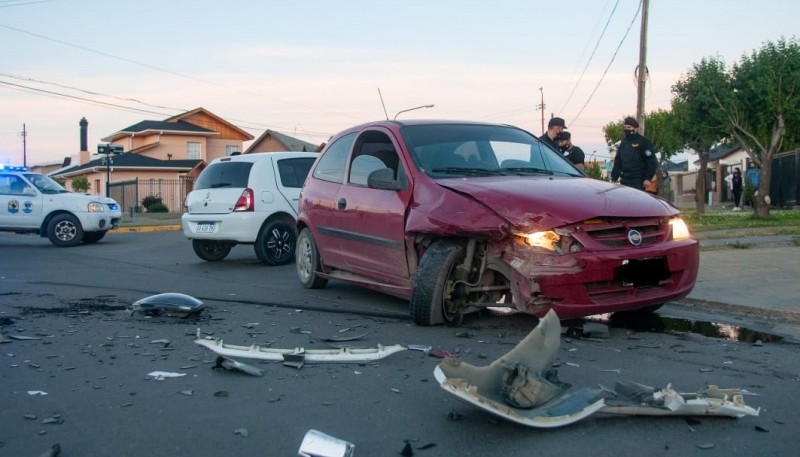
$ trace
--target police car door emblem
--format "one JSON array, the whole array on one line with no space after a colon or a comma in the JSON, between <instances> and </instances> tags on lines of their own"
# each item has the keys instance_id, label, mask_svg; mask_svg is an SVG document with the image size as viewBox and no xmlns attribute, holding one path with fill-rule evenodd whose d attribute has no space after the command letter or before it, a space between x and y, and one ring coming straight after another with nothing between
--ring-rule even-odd
<instances>
[{"instance_id":1,"label":"police car door emblem","mask_svg":"<svg viewBox=\"0 0 800 457\"><path fill-rule=\"evenodd\" d=\"M634 229L633 229L628 232L627 237L629 241L632 245L639 246L642 242L642 234L638 231Z\"/></svg>"}]
</instances>

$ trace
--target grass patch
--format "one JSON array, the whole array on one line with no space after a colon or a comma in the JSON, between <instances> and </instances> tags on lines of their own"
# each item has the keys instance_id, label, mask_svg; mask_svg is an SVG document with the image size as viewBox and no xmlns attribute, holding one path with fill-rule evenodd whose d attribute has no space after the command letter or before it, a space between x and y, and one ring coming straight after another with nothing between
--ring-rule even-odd
<instances>
[{"instance_id":1,"label":"grass patch","mask_svg":"<svg viewBox=\"0 0 800 457\"><path fill-rule=\"evenodd\" d=\"M761 229L770 228L779 234L800 234L800 211L788 210L770 210L770 219L758 219L749 211L734 212L729 210L724 212L720 211L708 211L701 216L693 212L683 212L682 216L693 232L700 231L742 229Z\"/></svg>"}]
</instances>

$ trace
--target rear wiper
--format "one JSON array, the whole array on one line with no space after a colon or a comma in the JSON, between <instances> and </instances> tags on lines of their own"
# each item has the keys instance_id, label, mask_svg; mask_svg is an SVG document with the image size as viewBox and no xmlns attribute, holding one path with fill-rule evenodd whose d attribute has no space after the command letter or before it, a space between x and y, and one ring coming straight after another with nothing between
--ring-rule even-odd
<instances>
[{"instance_id":1,"label":"rear wiper","mask_svg":"<svg viewBox=\"0 0 800 457\"><path fill-rule=\"evenodd\" d=\"M515 173L532 174L542 174L553 175L554 171L533 167L510 167L508 168L503 168L503 170Z\"/></svg>"},{"instance_id":2,"label":"rear wiper","mask_svg":"<svg viewBox=\"0 0 800 457\"><path fill-rule=\"evenodd\" d=\"M209 186L211 188L215 188L226 187L231 186L231 183L223 182L219 183L216 183Z\"/></svg>"},{"instance_id":3,"label":"rear wiper","mask_svg":"<svg viewBox=\"0 0 800 457\"><path fill-rule=\"evenodd\" d=\"M446 167L442 168L435 168L430 171L436 173L457 174L461 174L475 176L489 176L502 175L506 174L501 170L493 169L478 168L458 167Z\"/></svg>"}]
</instances>

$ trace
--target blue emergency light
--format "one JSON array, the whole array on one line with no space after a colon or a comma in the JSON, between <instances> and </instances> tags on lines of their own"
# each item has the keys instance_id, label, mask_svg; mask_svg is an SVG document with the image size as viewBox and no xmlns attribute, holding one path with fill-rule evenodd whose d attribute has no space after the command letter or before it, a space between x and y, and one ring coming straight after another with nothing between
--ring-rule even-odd
<instances>
[{"instance_id":1,"label":"blue emergency light","mask_svg":"<svg viewBox=\"0 0 800 457\"><path fill-rule=\"evenodd\" d=\"M22 172L27 171L27 167L23 166L12 166L8 165L0 164L0 171L20 171Z\"/></svg>"}]
</instances>

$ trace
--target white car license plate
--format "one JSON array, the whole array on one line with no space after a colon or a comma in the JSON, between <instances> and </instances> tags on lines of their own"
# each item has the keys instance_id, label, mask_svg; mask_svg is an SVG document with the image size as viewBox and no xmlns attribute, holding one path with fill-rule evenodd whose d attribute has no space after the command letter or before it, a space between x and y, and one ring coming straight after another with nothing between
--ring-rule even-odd
<instances>
[{"instance_id":1,"label":"white car license plate","mask_svg":"<svg viewBox=\"0 0 800 457\"><path fill-rule=\"evenodd\" d=\"M197 232L200 233L213 233L215 230L216 224L212 222L202 222L197 224Z\"/></svg>"}]
</instances>

